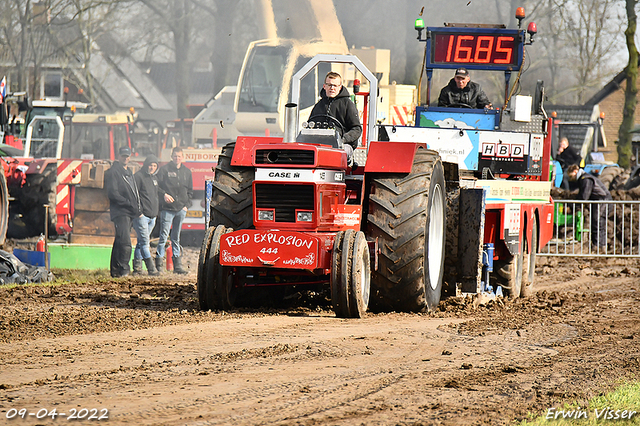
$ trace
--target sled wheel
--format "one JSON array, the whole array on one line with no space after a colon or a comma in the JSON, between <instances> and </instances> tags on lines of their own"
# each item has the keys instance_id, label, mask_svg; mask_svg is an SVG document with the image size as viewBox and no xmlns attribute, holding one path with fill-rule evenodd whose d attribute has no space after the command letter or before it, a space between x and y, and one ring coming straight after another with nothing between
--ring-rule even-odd
<instances>
[{"instance_id":1,"label":"sled wheel","mask_svg":"<svg viewBox=\"0 0 640 426\"><path fill-rule=\"evenodd\" d=\"M207 279L206 272L206 262L209 256L210 247L215 228L213 227L208 227L204 236L199 255L197 271L197 291L199 304L199 308L204 311L209 310L209 305L207 301L206 294Z\"/></svg>"},{"instance_id":2,"label":"sled wheel","mask_svg":"<svg viewBox=\"0 0 640 426\"><path fill-rule=\"evenodd\" d=\"M524 257L523 274L523 280L521 290L521 297L527 297L531 295L533 291L533 286L535 278L535 270L537 250L537 242L538 238L537 231L537 220L534 214L531 224L531 239L529 242L525 235L525 243L524 245L527 249L527 253Z\"/></svg>"},{"instance_id":3,"label":"sled wheel","mask_svg":"<svg viewBox=\"0 0 640 426\"><path fill-rule=\"evenodd\" d=\"M216 291L216 278L221 267L219 263L220 240L222 235L229 231L222 224L215 227L209 227L209 229L213 229L208 256L204 268L204 278L206 282L205 286L206 298L208 309L222 308L218 303L218 297Z\"/></svg>"},{"instance_id":4,"label":"sled wheel","mask_svg":"<svg viewBox=\"0 0 640 426\"><path fill-rule=\"evenodd\" d=\"M371 277L370 264L370 255L367 242L363 232L357 232L355 235L351 258L351 269L350 290L348 296L349 304L348 302L350 318L362 318L367 310L370 296L370 281Z\"/></svg>"},{"instance_id":5,"label":"sled wheel","mask_svg":"<svg viewBox=\"0 0 640 426\"><path fill-rule=\"evenodd\" d=\"M524 254L524 248L521 247L520 253L515 255L509 255L507 259L500 261L496 261L494 269L497 272L496 277L496 282L503 287L505 295L513 299L514 299L520 296L522 285Z\"/></svg>"}]
</instances>

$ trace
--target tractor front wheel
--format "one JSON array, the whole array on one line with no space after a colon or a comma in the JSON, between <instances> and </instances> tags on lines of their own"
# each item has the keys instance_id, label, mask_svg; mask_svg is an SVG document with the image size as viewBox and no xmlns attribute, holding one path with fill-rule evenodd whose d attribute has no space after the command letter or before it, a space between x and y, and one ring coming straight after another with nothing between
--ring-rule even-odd
<instances>
[{"instance_id":1,"label":"tractor front wheel","mask_svg":"<svg viewBox=\"0 0 640 426\"><path fill-rule=\"evenodd\" d=\"M220 248L220 242L222 235L230 231L223 225L219 225L215 227L209 227L209 229L213 229L211 236L211 240L208 255L205 260L205 264L203 268L203 277L205 281L204 288L206 302L208 309L214 309L215 307L222 308L219 302L219 297L217 293L217 284L218 276L222 267L219 262Z\"/></svg>"},{"instance_id":2,"label":"tractor front wheel","mask_svg":"<svg viewBox=\"0 0 640 426\"><path fill-rule=\"evenodd\" d=\"M212 239L215 229L214 227L208 227L204 236L199 255L197 270L197 291L200 310L206 311L210 309L208 304L206 291L207 289L207 262L211 245Z\"/></svg>"}]
</instances>

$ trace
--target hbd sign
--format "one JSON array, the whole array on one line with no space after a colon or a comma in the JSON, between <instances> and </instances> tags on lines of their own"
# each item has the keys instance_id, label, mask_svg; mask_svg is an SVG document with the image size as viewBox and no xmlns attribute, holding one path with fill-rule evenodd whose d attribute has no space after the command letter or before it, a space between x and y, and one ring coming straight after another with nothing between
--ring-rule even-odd
<instances>
[{"instance_id":1,"label":"hbd sign","mask_svg":"<svg viewBox=\"0 0 640 426\"><path fill-rule=\"evenodd\" d=\"M486 142L482 144L481 157L516 158L524 158L524 144L495 143Z\"/></svg>"}]
</instances>

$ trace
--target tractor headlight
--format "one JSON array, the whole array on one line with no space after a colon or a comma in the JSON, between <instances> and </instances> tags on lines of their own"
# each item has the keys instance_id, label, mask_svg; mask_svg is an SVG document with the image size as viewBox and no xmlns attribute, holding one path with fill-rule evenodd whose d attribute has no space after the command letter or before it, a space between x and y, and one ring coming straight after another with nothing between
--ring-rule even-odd
<instances>
[{"instance_id":1,"label":"tractor headlight","mask_svg":"<svg viewBox=\"0 0 640 426\"><path fill-rule=\"evenodd\" d=\"M313 220L313 212L310 212L301 211L297 212L297 221L300 222L312 222Z\"/></svg>"},{"instance_id":2,"label":"tractor headlight","mask_svg":"<svg viewBox=\"0 0 640 426\"><path fill-rule=\"evenodd\" d=\"M273 221L274 219L274 211L272 210L259 210L258 213L258 220L265 221Z\"/></svg>"}]
</instances>

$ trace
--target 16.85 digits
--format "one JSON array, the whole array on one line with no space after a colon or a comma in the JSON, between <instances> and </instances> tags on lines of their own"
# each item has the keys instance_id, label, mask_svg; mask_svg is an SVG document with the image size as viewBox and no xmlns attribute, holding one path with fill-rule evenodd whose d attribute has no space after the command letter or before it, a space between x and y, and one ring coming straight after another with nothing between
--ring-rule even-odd
<instances>
[{"instance_id":1,"label":"16.85 digits","mask_svg":"<svg viewBox=\"0 0 640 426\"><path fill-rule=\"evenodd\" d=\"M464 34L450 34L434 33L433 63L469 64L470 63L504 65L515 65L517 62L517 54L515 50L515 37L510 35Z\"/></svg>"}]
</instances>

